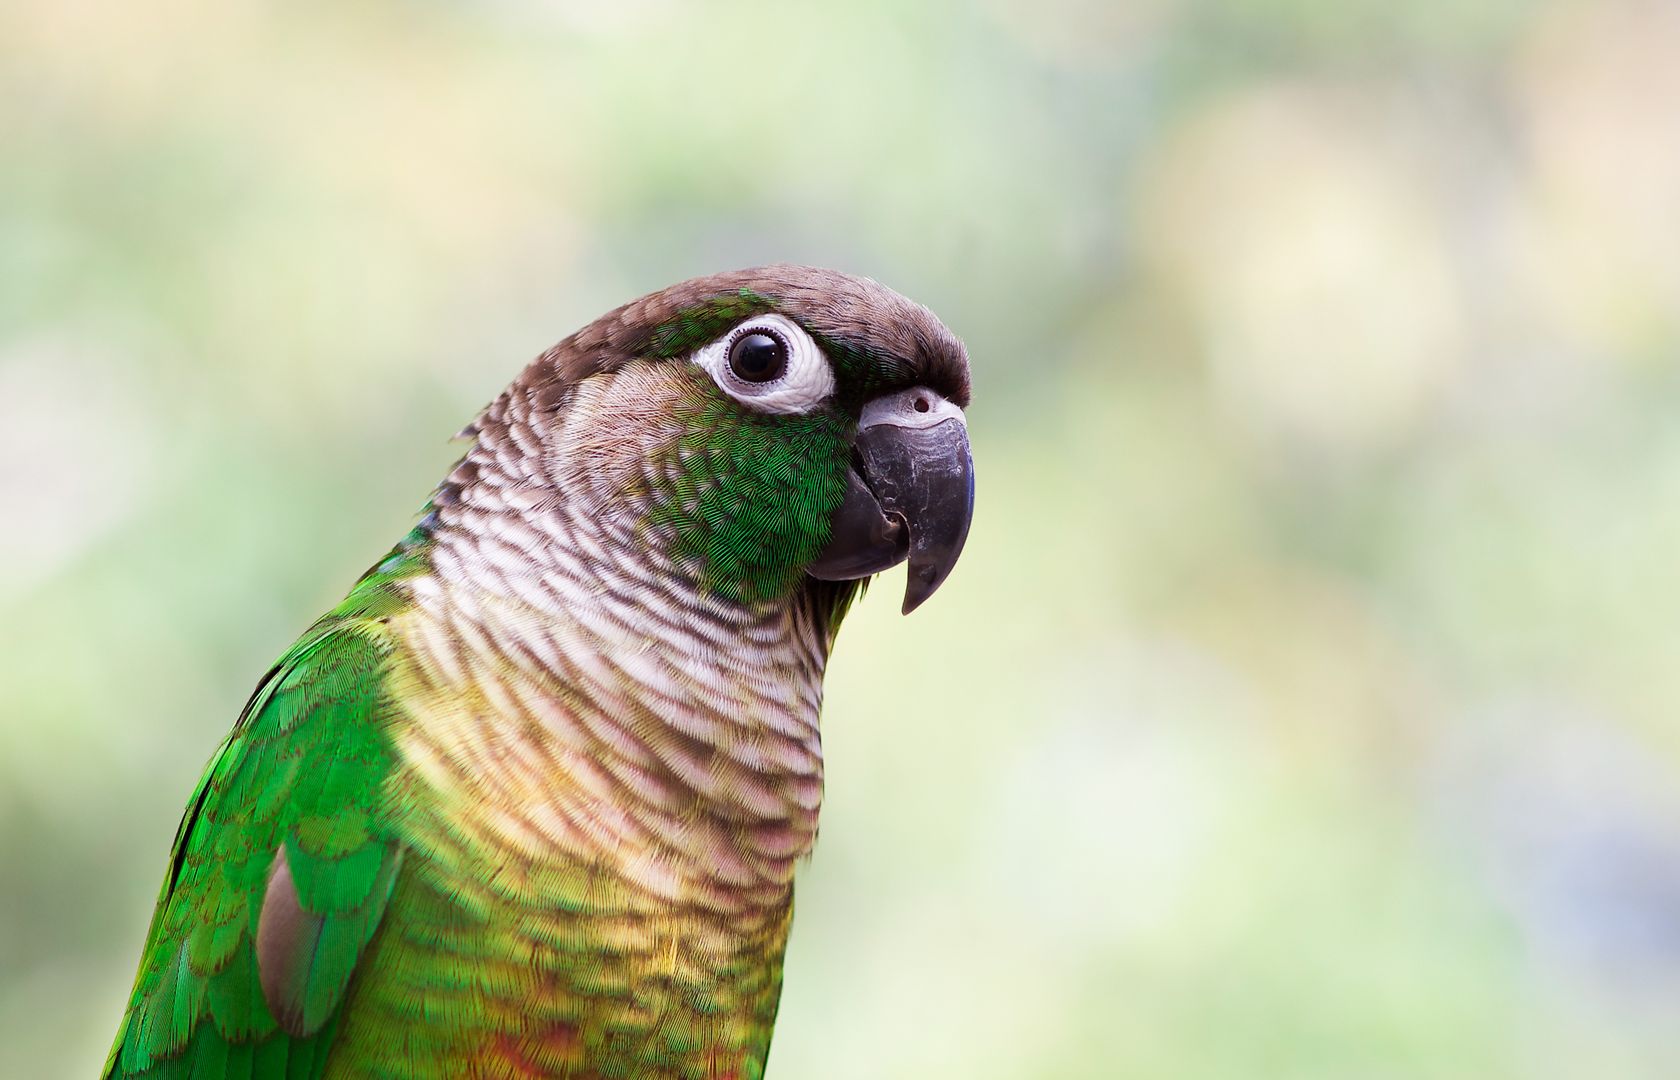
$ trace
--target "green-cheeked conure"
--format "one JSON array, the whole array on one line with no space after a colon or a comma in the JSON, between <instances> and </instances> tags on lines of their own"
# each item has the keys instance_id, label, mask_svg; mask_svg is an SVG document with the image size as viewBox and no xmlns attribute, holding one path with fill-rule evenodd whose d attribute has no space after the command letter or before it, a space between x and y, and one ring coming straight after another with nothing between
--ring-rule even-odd
<instances>
[{"instance_id":1,"label":"green-cheeked conure","mask_svg":"<svg viewBox=\"0 0 1680 1080\"><path fill-rule=\"evenodd\" d=\"M794 868L813 846L823 781L818 720L825 662L843 615L870 575L907 560L906 613L929 596L952 569L968 532L974 489L965 415L971 384L964 347L929 311L874 282L819 268L775 266L693 279L618 308L541 354L463 433L471 448L433 494L417 526L267 672L198 783L179 827L129 1003L104 1071L108 1078L760 1078L771 1039L790 924Z\"/></svg>"}]
</instances>

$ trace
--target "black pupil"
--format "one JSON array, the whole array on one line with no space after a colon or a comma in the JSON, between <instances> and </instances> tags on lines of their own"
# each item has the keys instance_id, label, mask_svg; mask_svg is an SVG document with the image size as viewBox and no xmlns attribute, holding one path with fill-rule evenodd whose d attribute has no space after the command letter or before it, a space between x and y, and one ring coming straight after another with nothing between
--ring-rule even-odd
<instances>
[{"instance_id":1,"label":"black pupil","mask_svg":"<svg viewBox=\"0 0 1680 1080\"><path fill-rule=\"evenodd\" d=\"M778 338L765 332L752 332L739 338L731 345L729 357L732 370L741 379L751 382L764 382L774 380L783 374L787 365L786 345Z\"/></svg>"}]
</instances>

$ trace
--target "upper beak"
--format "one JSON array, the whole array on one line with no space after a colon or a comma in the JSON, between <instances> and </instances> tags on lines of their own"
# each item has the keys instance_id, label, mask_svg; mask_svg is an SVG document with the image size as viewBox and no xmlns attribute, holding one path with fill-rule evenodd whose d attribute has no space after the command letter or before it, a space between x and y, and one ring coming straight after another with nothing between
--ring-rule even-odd
<instances>
[{"instance_id":1,"label":"upper beak","mask_svg":"<svg viewBox=\"0 0 1680 1080\"><path fill-rule=\"evenodd\" d=\"M909 559L908 579L902 610L907 615L935 592L957 562L971 523L974 493L972 460L964 415L956 405L925 387L914 387L867 403L861 415L846 495L834 516L830 540L807 570L812 576L830 581L866 577Z\"/></svg>"}]
</instances>

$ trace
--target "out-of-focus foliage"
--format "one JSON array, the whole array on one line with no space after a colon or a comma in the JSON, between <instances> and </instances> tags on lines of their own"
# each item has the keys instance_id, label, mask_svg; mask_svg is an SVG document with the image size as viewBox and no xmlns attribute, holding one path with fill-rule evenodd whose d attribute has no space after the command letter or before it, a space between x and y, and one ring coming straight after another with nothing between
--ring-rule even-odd
<instances>
[{"instance_id":1,"label":"out-of-focus foliage","mask_svg":"<svg viewBox=\"0 0 1680 1080\"><path fill-rule=\"evenodd\" d=\"M833 664L826 727L830 787L820 851L804 879L773 1070L779 1077L1656 1078L1680 1074L1680 126L1680 7L1656 2L1212 0L775 3L60 1L0 7L0 1076L91 1075L117 1021L177 816L199 768L268 661L398 535L454 453L444 440L542 347L615 303L692 274L783 258L867 272L932 305L972 346L980 507L965 564L935 602L905 621L878 595L853 614Z\"/></svg>"}]
</instances>

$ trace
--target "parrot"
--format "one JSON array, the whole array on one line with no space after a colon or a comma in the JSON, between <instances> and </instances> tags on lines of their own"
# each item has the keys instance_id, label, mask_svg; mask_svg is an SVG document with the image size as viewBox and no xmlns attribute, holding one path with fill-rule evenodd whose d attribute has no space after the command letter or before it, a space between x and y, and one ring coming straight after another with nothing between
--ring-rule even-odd
<instances>
[{"instance_id":1,"label":"parrot","mask_svg":"<svg viewBox=\"0 0 1680 1080\"><path fill-rule=\"evenodd\" d=\"M781 264L698 277L622 305L540 354L460 435L467 447L402 540L264 674L189 797L104 1077L265 1080L320 1078L761 1078L765 1073L791 925L794 872L814 846L824 782L819 722L825 666L843 617L876 573L906 563L905 615L943 585L965 545L974 505L966 347L932 312L873 280L827 269Z\"/></svg>"}]
</instances>

